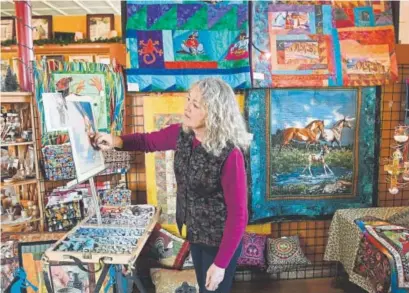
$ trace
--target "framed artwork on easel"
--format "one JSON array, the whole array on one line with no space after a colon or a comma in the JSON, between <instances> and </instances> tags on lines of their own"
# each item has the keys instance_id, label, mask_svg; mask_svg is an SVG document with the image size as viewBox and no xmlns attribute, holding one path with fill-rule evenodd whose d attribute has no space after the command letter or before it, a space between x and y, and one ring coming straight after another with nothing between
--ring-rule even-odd
<instances>
[{"instance_id":1,"label":"framed artwork on easel","mask_svg":"<svg viewBox=\"0 0 409 293\"><path fill-rule=\"evenodd\" d=\"M82 182L96 175L105 169L104 158L102 152L96 150L92 147L89 135L97 131L97 127L93 109L93 102L92 98L83 96L71 95L66 97L67 104L67 108L70 124L68 129L76 172L78 182Z\"/></svg>"}]
</instances>

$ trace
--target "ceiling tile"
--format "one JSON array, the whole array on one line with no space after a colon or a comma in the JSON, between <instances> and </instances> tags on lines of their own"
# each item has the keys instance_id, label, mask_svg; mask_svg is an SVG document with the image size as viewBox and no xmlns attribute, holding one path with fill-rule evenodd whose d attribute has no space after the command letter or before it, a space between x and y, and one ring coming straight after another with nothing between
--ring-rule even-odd
<instances>
[{"instance_id":1,"label":"ceiling tile","mask_svg":"<svg viewBox=\"0 0 409 293\"><path fill-rule=\"evenodd\" d=\"M14 5L13 3L1 1L1 6L0 4L1 10L6 9L13 9L14 11Z\"/></svg>"},{"instance_id":2,"label":"ceiling tile","mask_svg":"<svg viewBox=\"0 0 409 293\"><path fill-rule=\"evenodd\" d=\"M59 9L66 8L73 8L75 9L79 7L80 6L73 1L47 1L51 4L59 8Z\"/></svg>"},{"instance_id":3,"label":"ceiling tile","mask_svg":"<svg viewBox=\"0 0 409 293\"><path fill-rule=\"evenodd\" d=\"M35 10L37 8L51 8L42 1L33 1L31 2L32 4L32 9ZM47 1L51 4L55 4L52 2L57 2L58 4L58 1ZM57 5L56 3L55 5Z\"/></svg>"}]
</instances>

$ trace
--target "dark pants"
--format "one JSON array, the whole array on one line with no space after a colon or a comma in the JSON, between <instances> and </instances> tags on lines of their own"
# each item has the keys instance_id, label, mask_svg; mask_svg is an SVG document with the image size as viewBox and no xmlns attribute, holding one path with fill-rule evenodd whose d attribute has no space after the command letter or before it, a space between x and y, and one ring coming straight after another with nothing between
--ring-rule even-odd
<instances>
[{"instance_id":1,"label":"dark pants","mask_svg":"<svg viewBox=\"0 0 409 293\"><path fill-rule=\"evenodd\" d=\"M206 293L210 292L215 293L228 293L230 292L234 276L236 269L237 261L240 255L242 247L241 242L233 256L228 267L225 270L225 275L223 281L219 285L216 291L209 291L205 288L206 278L207 272L209 268L213 263L216 256L219 248L200 244L191 244L191 253L194 266L198 283L200 289L199 293Z\"/></svg>"}]
</instances>

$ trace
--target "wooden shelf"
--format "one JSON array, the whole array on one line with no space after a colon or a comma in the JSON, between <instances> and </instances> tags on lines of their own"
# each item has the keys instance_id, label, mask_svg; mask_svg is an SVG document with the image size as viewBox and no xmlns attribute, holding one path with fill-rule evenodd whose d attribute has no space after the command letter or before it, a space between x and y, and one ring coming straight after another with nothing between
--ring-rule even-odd
<instances>
[{"instance_id":1,"label":"wooden shelf","mask_svg":"<svg viewBox=\"0 0 409 293\"><path fill-rule=\"evenodd\" d=\"M125 44L119 43L90 43L86 44L76 44L60 45L54 44L38 46L40 45L34 45L34 54L36 55L36 59L39 61L42 55L85 55L109 55L111 60L115 58L119 64L124 65L126 64L126 49ZM1 50L2 54L14 56L17 54L17 45L3 47L2 45ZM69 61L67 56L65 61Z\"/></svg>"},{"instance_id":2,"label":"wooden shelf","mask_svg":"<svg viewBox=\"0 0 409 293\"><path fill-rule=\"evenodd\" d=\"M31 103L31 99L32 93L28 92L1 92L0 94L1 98L0 99L1 103Z\"/></svg>"},{"instance_id":3,"label":"wooden shelf","mask_svg":"<svg viewBox=\"0 0 409 293\"><path fill-rule=\"evenodd\" d=\"M1 143L1 147L16 146L32 145L35 143L31 141L30 142L12 143Z\"/></svg>"},{"instance_id":4,"label":"wooden shelf","mask_svg":"<svg viewBox=\"0 0 409 293\"><path fill-rule=\"evenodd\" d=\"M10 183L6 183L2 182L0 184L0 188L8 187L12 186L13 187L18 186L31 184L35 184L37 183L37 179L27 179L29 180L25 180L15 181Z\"/></svg>"}]
</instances>

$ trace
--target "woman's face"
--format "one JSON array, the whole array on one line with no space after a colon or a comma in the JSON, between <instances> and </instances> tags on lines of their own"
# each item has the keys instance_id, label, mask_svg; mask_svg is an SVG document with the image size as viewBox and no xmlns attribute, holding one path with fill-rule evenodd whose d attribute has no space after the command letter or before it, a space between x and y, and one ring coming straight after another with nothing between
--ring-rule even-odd
<instances>
[{"instance_id":1,"label":"woman's face","mask_svg":"<svg viewBox=\"0 0 409 293\"><path fill-rule=\"evenodd\" d=\"M183 122L184 126L188 127L194 129L192 130L203 128L205 125L206 111L204 103L202 101L202 97L199 89L196 85L189 91L185 106L184 114L183 118Z\"/></svg>"}]
</instances>

